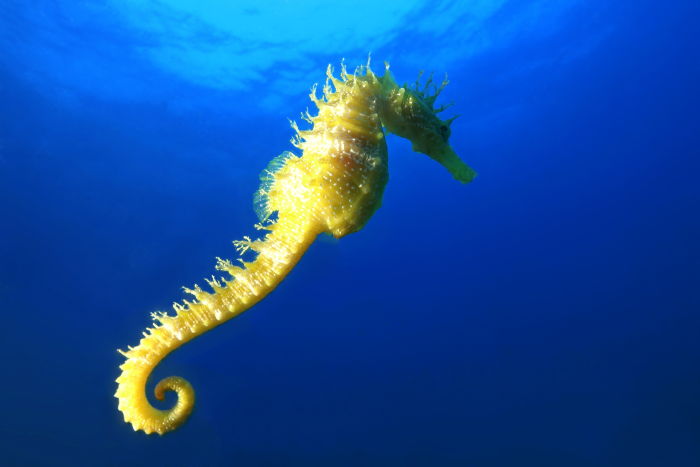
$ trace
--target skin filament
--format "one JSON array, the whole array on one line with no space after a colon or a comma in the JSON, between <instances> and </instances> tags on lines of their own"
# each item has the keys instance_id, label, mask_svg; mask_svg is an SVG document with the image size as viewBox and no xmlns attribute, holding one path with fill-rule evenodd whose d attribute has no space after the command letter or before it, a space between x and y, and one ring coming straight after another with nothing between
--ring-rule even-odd
<instances>
[{"instance_id":1,"label":"skin filament","mask_svg":"<svg viewBox=\"0 0 700 467\"><path fill-rule=\"evenodd\" d=\"M255 196L254 205L261 222L256 227L267 232L262 238L253 241L248 237L233 243L240 253L255 252L255 260L237 264L218 258L216 269L226 274L227 278L207 280L210 292L196 286L185 290L192 298L174 306L175 315L153 314L154 326L146 329L138 345L121 352L127 359L122 365L115 396L125 420L136 430L161 434L174 430L186 421L194 407L195 395L191 385L181 377L167 377L155 386L155 398L163 401L165 391L175 391L178 399L173 408L163 410L153 407L146 397L146 384L154 367L171 352L190 340L249 309L275 289L301 258L306 250L320 233L328 233L338 238L360 230L379 207L388 177L388 158L385 135L387 131L409 139L415 151L423 153L441 163L458 180L466 184L476 176L475 172L459 159L448 143L452 119L441 121L436 115L447 107L434 108L434 102L448 80L436 87L430 77L422 87L417 79L415 87L397 86L386 63L384 76L378 76L370 69L369 62L350 75L342 65L339 78L335 77L329 65L323 94L319 99L314 85L310 97L319 109L315 117L307 112L301 116L312 125L310 129L302 130L292 121L295 134L291 142L301 153L285 152L273 160L261 175L261 185Z\"/></svg>"}]
</instances>

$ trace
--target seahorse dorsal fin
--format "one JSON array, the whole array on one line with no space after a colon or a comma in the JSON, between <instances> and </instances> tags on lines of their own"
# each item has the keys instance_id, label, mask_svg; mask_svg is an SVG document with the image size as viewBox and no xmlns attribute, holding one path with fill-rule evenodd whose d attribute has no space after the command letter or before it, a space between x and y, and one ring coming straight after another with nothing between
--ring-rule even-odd
<instances>
[{"instance_id":1,"label":"seahorse dorsal fin","mask_svg":"<svg viewBox=\"0 0 700 467\"><path fill-rule=\"evenodd\" d=\"M275 180L275 173L282 169L290 158L296 157L295 154L289 151L285 151L271 160L267 166L260 174L260 178L261 182L258 190L254 193L254 197L253 201L254 209L260 221L263 222L269 218L272 212L269 206L269 192L273 185Z\"/></svg>"}]
</instances>

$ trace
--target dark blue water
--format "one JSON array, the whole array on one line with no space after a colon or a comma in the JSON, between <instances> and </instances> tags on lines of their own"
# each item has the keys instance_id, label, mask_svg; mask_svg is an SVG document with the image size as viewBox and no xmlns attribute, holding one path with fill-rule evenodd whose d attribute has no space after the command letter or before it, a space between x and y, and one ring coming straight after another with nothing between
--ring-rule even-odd
<instances>
[{"instance_id":1,"label":"dark blue water","mask_svg":"<svg viewBox=\"0 0 700 467\"><path fill-rule=\"evenodd\" d=\"M1 465L477 466L700 466L700 188L699 4L694 1L557 1L403 2L355 7L299 2L233 7L217 2L162 1L145 6L135 2L8 1L0 6L0 347L2 358L0 458ZM395 137L389 140L391 177L382 207L363 231L338 241L320 239L278 289L254 309L176 351L157 368L154 378L178 374L192 381L199 399L189 423L163 438L134 433L122 420L112 396L121 358L115 350L137 342L150 314L183 297L181 289L212 274L215 256L236 257L230 241L255 233L252 199L260 170L276 155L290 148L288 120L311 105L306 95L329 63L363 64L370 49L377 69L388 59L398 81L412 81L420 68L451 75L443 102L455 101L452 146L480 175L470 186L456 183L443 168Z\"/></svg>"}]
</instances>

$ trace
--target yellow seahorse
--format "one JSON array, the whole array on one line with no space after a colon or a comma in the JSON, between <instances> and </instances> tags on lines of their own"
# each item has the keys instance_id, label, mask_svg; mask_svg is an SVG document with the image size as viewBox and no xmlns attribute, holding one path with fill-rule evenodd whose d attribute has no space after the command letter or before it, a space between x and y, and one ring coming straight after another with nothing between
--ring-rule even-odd
<instances>
[{"instance_id":1,"label":"yellow seahorse","mask_svg":"<svg viewBox=\"0 0 700 467\"><path fill-rule=\"evenodd\" d=\"M383 191L388 179L388 162L384 130L409 139L414 150L428 155L446 167L457 180L467 183L473 179L475 172L459 159L448 143L451 120L442 121L435 115L446 107L434 108L435 99L447 83L446 78L440 86L433 85L431 77L422 87L417 79L415 87L398 86L392 77L387 63L382 77L373 74L369 62L350 75L342 65L340 78L335 77L329 64L322 98L317 98L315 85L309 96L319 109L315 117L306 112L303 116L313 127L303 131L292 121L296 133L291 143L303 153L299 156L287 151L274 159L261 174L261 186L255 197L255 208L262 222L255 227L269 231L263 239L253 240L247 237L234 243L241 254L248 250L258 253L254 260L237 266L219 258L215 268L230 275L229 279L206 280L213 291L208 292L196 285L185 291L195 299L174 305L176 315L154 314L155 325L147 330L137 346L121 352L127 359L120 367L123 373L116 379L118 408L135 430L163 434L182 425L193 409L195 396L191 385L181 377L167 377L155 386L155 397L162 401L166 390L177 392L177 402L170 410L161 410L152 406L146 396L146 383L153 368L168 354L186 342L250 308L272 291L289 272L320 233L329 233L338 238L361 229L381 204Z\"/></svg>"}]
</instances>

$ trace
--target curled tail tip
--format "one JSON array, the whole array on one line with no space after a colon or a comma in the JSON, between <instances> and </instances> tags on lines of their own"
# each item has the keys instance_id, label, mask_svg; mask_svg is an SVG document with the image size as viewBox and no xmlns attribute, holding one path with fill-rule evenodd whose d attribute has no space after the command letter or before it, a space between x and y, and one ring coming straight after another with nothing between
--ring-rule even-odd
<instances>
[{"instance_id":1,"label":"curled tail tip","mask_svg":"<svg viewBox=\"0 0 700 467\"><path fill-rule=\"evenodd\" d=\"M154 395L157 400L164 400L166 391L174 391L178 395L174 406L167 410L163 410L153 407L146 396L146 390L145 385L151 368L134 368L133 366L124 370L116 381L118 385L115 396L118 400L118 410L122 412L125 422L130 424L135 431L141 430L148 434L156 433L160 435L170 432L183 425L189 417L194 407L195 399L195 393L190 383L183 378L174 376L165 378L158 383L154 389Z\"/></svg>"}]
</instances>

